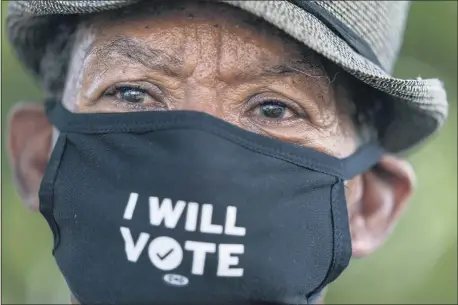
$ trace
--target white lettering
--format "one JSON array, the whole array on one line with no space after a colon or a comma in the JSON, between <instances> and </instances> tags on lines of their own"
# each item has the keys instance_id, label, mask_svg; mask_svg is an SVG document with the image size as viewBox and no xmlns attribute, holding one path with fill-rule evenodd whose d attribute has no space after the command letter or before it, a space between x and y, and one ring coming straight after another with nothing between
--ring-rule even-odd
<instances>
[{"instance_id":1,"label":"white lettering","mask_svg":"<svg viewBox=\"0 0 458 305\"><path fill-rule=\"evenodd\" d=\"M198 211L199 207L198 203L194 202L189 202L188 204L187 211L187 215L185 225L185 230L190 231L192 232L196 230L198 217Z\"/></svg>"},{"instance_id":2,"label":"white lettering","mask_svg":"<svg viewBox=\"0 0 458 305\"><path fill-rule=\"evenodd\" d=\"M231 266L236 266L239 262L239 257L232 256L232 254L244 254L244 245L238 244L220 244L218 249L219 255L217 272L217 276L226 277L239 277L243 276L244 268L231 268Z\"/></svg>"},{"instance_id":3,"label":"white lettering","mask_svg":"<svg viewBox=\"0 0 458 305\"><path fill-rule=\"evenodd\" d=\"M203 233L218 234L222 234L224 228L220 225L212 224L212 220L213 206L210 204L203 204L202 207L201 223L200 227L200 231Z\"/></svg>"},{"instance_id":4,"label":"white lettering","mask_svg":"<svg viewBox=\"0 0 458 305\"><path fill-rule=\"evenodd\" d=\"M131 220L135 209L138 198L138 194L136 193L131 193L129 197L128 204L127 202L126 208L124 214L124 219L129 220Z\"/></svg>"},{"instance_id":5,"label":"white lettering","mask_svg":"<svg viewBox=\"0 0 458 305\"><path fill-rule=\"evenodd\" d=\"M177 223L181 216L186 205L186 202L181 200L177 201L174 208L172 204L172 200L168 198L164 198L161 204L159 204L159 199L156 197L149 197L150 215L150 221L151 225L156 226L160 226L163 220L165 227L172 229L177 225Z\"/></svg>"},{"instance_id":6,"label":"white lettering","mask_svg":"<svg viewBox=\"0 0 458 305\"><path fill-rule=\"evenodd\" d=\"M207 253L216 253L216 246L214 243L210 243L193 241L186 241L184 248L189 251L193 251L193 260L191 273L195 275L203 275L204 271L205 262Z\"/></svg>"},{"instance_id":7,"label":"white lettering","mask_svg":"<svg viewBox=\"0 0 458 305\"><path fill-rule=\"evenodd\" d=\"M134 239L131 230L126 227L120 227L121 234L124 240L127 259L131 262L137 262L148 244L148 256L153 266L162 271L170 271L179 267L182 263L184 256L184 250L189 251L192 256L191 273L195 275L203 275L205 271L206 259L209 255L212 259L218 254L218 260L216 273L217 277L242 277L245 271L240 265L240 255L244 254L244 244L221 244L189 240L181 244L172 237L164 236L156 237L144 232L138 234L138 238ZM213 222L213 204L200 204L196 202L187 202L180 200L174 202L169 198L160 199L151 195L149 199L149 221L152 226L162 226L174 230L181 218L185 219L179 224L184 223L184 231L193 232L198 231L211 234L223 234L231 236L246 236L246 227L237 226L237 206L227 206L224 224L217 224ZM124 220L129 220L133 218L138 200L139 194L131 192L123 215ZM187 278L179 275L169 273L163 280L168 283L174 285L187 285ZM184 212L185 207L187 209L185 217Z\"/></svg>"},{"instance_id":8,"label":"white lettering","mask_svg":"<svg viewBox=\"0 0 458 305\"><path fill-rule=\"evenodd\" d=\"M139 236L139 237L136 243L134 243L131 233L129 228L123 227L121 227L120 230L124 240L125 244L125 250L128 260L132 262L137 262L137 261L139 257L146 245L149 239L150 235L147 233L142 232Z\"/></svg>"},{"instance_id":9,"label":"white lettering","mask_svg":"<svg viewBox=\"0 0 458 305\"><path fill-rule=\"evenodd\" d=\"M233 206L228 206L227 209L226 213L225 230L225 234L227 235L244 236L246 233L246 228L242 227L236 227L236 222L237 208Z\"/></svg>"}]
</instances>

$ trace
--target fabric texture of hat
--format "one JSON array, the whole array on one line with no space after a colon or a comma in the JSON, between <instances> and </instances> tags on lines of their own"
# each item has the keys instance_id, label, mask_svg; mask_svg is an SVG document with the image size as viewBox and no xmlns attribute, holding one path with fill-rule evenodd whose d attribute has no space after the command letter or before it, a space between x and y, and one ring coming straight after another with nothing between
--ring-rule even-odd
<instances>
[{"instance_id":1,"label":"fabric texture of hat","mask_svg":"<svg viewBox=\"0 0 458 305\"><path fill-rule=\"evenodd\" d=\"M447 116L448 105L446 95L442 82L437 79L399 79L391 75L402 41L409 5L407 1L316 1L293 0L289 1L220 1L240 8L262 18L305 45L341 67L356 78L379 91L383 102L391 103L394 110L394 119L389 125L381 141L386 149L394 153L405 151L422 142L440 128ZM61 22L71 16L121 8L140 0L82 1L41 1L10 1L7 17L7 32L14 48L20 59L31 72L41 80L40 61L46 47L46 42L52 40L56 32L56 22Z\"/></svg>"}]
</instances>

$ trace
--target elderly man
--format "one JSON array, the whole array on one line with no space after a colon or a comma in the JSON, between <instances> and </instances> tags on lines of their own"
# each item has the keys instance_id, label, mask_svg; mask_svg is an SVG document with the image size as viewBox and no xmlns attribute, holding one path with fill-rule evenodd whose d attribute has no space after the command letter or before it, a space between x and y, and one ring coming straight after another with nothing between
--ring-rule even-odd
<instances>
[{"instance_id":1,"label":"elderly man","mask_svg":"<svg viewBox=\"0 0 458 305\"><path fill-rule=\"evenodd\" d=\"M438 130L447 115L447 102L441 82L435 79L402 80L390 76L401 42L409 4L405 2L225 1L211 2L181 1L162 2L117 0L113 1L11 1L7 23L9 36L21 60L39 80L48 96L46 103L18 105L10 115L8 147L18 189L28 207L42 212L55 236L53 254L77 304L304 304L321 302L326 286L340 275L352 258L368 255L383 243L411 195L415 178L411 166L399 156Z\"/></svg>"}]
</instances>

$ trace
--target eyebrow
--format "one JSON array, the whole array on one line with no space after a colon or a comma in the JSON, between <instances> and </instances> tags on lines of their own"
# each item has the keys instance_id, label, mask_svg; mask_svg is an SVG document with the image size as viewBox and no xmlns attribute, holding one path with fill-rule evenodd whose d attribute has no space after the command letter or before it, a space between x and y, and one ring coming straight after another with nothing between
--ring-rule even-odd
<instances>
[{"instance_id":1,"label":"eyebrow","mask_svg":"<svg viewBox=\"0 0 458 305\"><path fill-rule=\"evenodd\" d=\"M262 70L261 76L272 76L289 75L293 74L300 75L308 77L325 77L326 75L323 68L317 66L315 67L312 66L311 63L305 60L292 60L287 62L271 66L268 66Z\"/></svg>"},{"instance_id":2,"label":"eyebrow","mask_svg":"<svg viewBox=\"0 0 458 305\"><path fill-rule=\"evenodd\" d=\"M152 48L144 43L142 43L135 39L127 37L117 37L111 39L109 43L99 48L97 52L97 56L104 59L116 55L123 57L131 61L142 65L151 70L160 70L172 76L178 76L184 64L182 60L162 50Z\"/></svg>"},{"instance_id":3,"label":"eyebrow","mask_svg":"<svg viewBox=\"0 0 458 305\"><path fill-rule=\"evenodd\" d=\"M104 60L112 56L120 56L132 62L135 62L151 70L161 71L175 78L180 75L185 62L181 59L162 50L151 48L147 44L130 37L121 36L112 38L108 43L98 48L96 52L98 57ZM308 60L305 58L298 58L286 61L279 64L271 65L267 64L262 66L261 71L245 71L237 74L238 79L244 79L256 77L274 77L292 75L299 75L313 78L326 76L322 68L318 68L318 65L313 66L313 60Z\"/></svg>"}]
</instances>

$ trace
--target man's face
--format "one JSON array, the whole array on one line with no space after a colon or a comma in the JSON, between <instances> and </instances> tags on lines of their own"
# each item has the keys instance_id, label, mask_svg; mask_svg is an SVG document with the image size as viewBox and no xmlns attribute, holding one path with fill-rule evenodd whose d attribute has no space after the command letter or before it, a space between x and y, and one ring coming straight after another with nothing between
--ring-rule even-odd
<instances>
[{"instance_id":1,"label":"man's face","mask_svg":"<svg viewBox=\"0 0 458 305\"><path fill-rule=\"evenodd\" d=\"M114 12L90 20L81 26L79 43L75 50L69 78L63 100L69 108L76 112L125 112L155 110L193 110L205 112L250 131L317 149L339 157L347 156L355 150L357 138L350 117L349 107L344 107L346 101L337 102L328 77L318 57L309 51L302 55L300 46L270 30L257 28L248 22L253 19L234 8L211 4L203 6L190 4L183 10L163 9L161 14L132 14L121 20L116 21Z\"/></svg>"},{"instance_id":2,"label":"man's face","mask_svg":"<svg viewBox=\"0 0 458 305\"><path fill-rule=\"evenodd\" d=\"M354 111L346 89L332 86L333 75L327 75L320 57L272 28L259 22L255 23L253 17L236 9L220 4L199 4L187 3L178 5L173 9L164 6L159 10L147 5L119 16L119 12L98 14L85 21L79 26L62 101L69 110L82 113L127 112L157 110L192 110L205 112L249 131L312 148L342 158L351 155L359 144L357 131L351 119ZM371 252L379 246L390 230L412 189L413 172L407 163L394 157L385 156L378 167L347 182L347 198L354 255L360 256ZM52 144L52 129L42 112L42 107L24 106L16 109L10 120L10 153L20 192L26 202L36 208L38 204L37 191ZM54 129L54 139L58 135Z\"/></svg>"}]
</instances>

